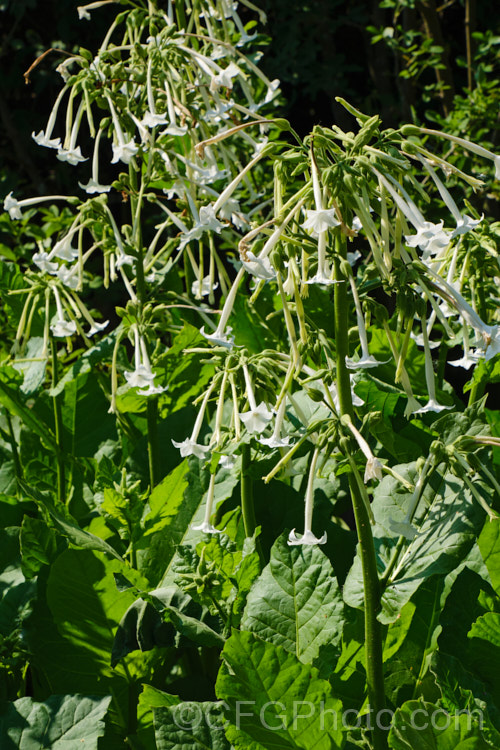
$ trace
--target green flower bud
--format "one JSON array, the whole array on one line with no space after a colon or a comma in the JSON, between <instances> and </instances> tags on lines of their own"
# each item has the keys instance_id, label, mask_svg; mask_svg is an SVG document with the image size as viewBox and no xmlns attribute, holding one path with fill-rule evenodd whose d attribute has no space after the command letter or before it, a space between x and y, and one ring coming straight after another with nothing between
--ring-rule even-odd
<instances>
[{"instance_id":1,"label":"green flower bud","mask_svg":"<svg viewBox=\"0 0 500 750\"><path fill-rule=\"evenodd\" d=\"M315 402L319 403L323 401L324 400L324 396L323 392L317 389L313 388L307 388L307 393L310 398Z\"/></svg>"},{"instance_id":2,"label":"green flower bud","mask_svg":"<svg viewBox=\"0 0 500 750\"><path fill-rule=\"evenodd\" d=\"M408 124L407 124L402 127L401 127L400 131L402 135L406 137L414 135L420 135L420 128L414 125Z\"/></svg>"}]
</instances>

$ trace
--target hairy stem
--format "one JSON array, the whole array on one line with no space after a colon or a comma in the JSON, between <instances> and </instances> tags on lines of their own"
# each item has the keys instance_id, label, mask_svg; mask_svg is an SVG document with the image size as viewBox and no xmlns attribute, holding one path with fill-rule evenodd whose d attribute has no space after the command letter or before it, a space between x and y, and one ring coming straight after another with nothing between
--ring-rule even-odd
<instances>
[{"instance_id":1,"label":"hairy stem","mask_svg":"<svg viewBox=\"0 0 500 750\"><path fill-rule=\"evenodd\" d=\"M129 164L129 171L131 190L130 202L133 224L133 238L137 259L135 264L137 297L139 302L139 315L141 319L146 299L146 285L144 267L144 254L140 218L142 206L144 183L142 183L140 191L137 191L137 176L133 167ZM151 490L155 487L160 478L159 463L158 418L157 397L149 397L147 403L147 434L149 475Z\"/></svg>"},{"instance_id":2,"label":"hairy stem","mask_svg":"<svg viewBox=\"0 0 500 750\"><path fill-rule=\"evenodd\" d=\"M365 641L366 668L368 697L371 711L376 718L384 708L385 702L382 651L382 631L377 615L380 610L380 584L377 569L374 543L369 516L356 477L350 472L349 483L359 545L363 577L364 597ZM337 254L335 260L335 279L340 282L336 285L334 306L335 318L336 364L337 388L341 415L347 414L354 419L349 371L346 366L345 359L348 354L348 292L347 279L342 272L341 259L347 260L345 238L340 234L337 239ZM373 750L384 750L388 747L385 733L376 720L373 724Z\"/></svg>"}]
</instances>

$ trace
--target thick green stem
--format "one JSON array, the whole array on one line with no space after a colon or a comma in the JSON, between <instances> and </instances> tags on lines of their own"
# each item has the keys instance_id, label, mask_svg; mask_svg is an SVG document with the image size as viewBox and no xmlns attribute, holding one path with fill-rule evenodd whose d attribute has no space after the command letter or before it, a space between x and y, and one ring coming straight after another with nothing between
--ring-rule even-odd
<instances>
[{"instance_id":1,"label":"thick green stem","mask_svg":"<svg viewBox=\"0 0 500 750\"><path fill-rule=\"evenodd\" d=\"M158 408L157 397L150 397L147 402L147 422L148 444L148 457L150 484L152 489L157 485L161 478L159 471L159 448L157 424Z\"/></svg>"},{"instance_id":2,"label":"thick green stem","mask_svg":"<svg viewBox=\"0 0 500 750\"><path fill-rule=\"evenodd\" d=\"M55 435L57 450L56 456L57 464L57 497L59 502L65 503L65 477L64 454L62 439L63 427L61 406L58 396L53 396L54 421L55 429ZM51 339L52 363L52 389L56 387L58 380L58 369L57 350L53 339Z\"/></svg>"},{"instance_id":3,"label":"thick green stem","mask_svg":"<svg viewBox=\"0 0 500 750\"><path fill-rule=\"evenodd\" d=\"M471 390L470 388L469 395L468 406L470 406L477 401L484 395L485 387L485 383L482 381L477 381L472 384Z\"/></svg>"},{"instance_id":4,"label":"thick green stem","mask_svg":"<svg viewBox=\"0 0 500 750\"><path fill-rule=\"evenodd\" d=\"M133 227L133 237L137 258L135 266L137 296L139 303L139 317L142 318L142 314L146 300L146 287L144 267L144 254L140 218L142 203L143 184L137 194L137 178L135 170L130 164L129 171L131 190L130 203L131 207ZM147 403L147 433L149 474L151 490L155 487L160 478L159 465L159 447L157 417L158 419L157 397L149 397Z\"/></svg>"},{"instance_id":5,"label":"thick green stem","mask_svg":"<svg viewBox=\"0 0 500 750\"><path fill-rule=\"evenodd\" d=\"M373 734L372 738L374 750L387 750L387 736L377 720L385 706L385 696L382 651L382 629L377 617L380 610L380 584L377 569L374 543L369 516L356 477L350 472L349 484L359 544L359 551L363 573L366 671L368 697L371 711ZM346 366L345 359L348 354L348 291L347 278L342 271L342 260L347 261L345 238L339 234L337 241L337 255L335 261L335 279L340 282L335 287L335 300L334 304L335 320L336 362L337 390L341 415L347 414L354 419L349 371Z\"/></svg>"}]
</instances>

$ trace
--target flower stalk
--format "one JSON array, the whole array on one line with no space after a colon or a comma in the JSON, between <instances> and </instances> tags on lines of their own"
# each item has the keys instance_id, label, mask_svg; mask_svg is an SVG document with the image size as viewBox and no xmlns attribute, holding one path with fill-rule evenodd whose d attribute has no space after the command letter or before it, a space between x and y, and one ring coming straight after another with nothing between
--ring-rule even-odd
<instances>
[{"instance_id":1,"label":"flower stalk","mask_svg":"<svg viewBox=\"0 0 500 750\"><path fill-rule=\"evenodd\" d=\"M356 477L349 473L349 484L358 538L363 577L364 599L365 661L368 697L370 708L376 717L385 707L385 694L383 670L381 625L377 618L381 605L381 595L373 537L369 515ZM349 372L346 363L348 352L348 335L349 327L348 312L347 283L338 283L335 288L334 312L335 316L336 366L336 383L341 416L348 415L352 421L354 416ZM339 232L336 237L335 276L336 281L347 281L342 272L342 260L347 260L346 238ZM375 721L372 738L374 750L384 750L388 747L384 730Z\"/></svg>"}]
</instances>

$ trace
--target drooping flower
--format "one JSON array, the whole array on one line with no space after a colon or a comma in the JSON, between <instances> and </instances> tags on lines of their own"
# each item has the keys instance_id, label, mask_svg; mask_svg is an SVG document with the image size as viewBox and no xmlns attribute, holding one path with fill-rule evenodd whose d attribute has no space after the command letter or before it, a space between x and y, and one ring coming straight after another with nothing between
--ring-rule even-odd
<instances>
[{"instance_id":1,"label":"drooping flower","mask_svg":"<svg viewBox=\"0 0 500 750\"><path fill-rule=\"evenodd\" d=\"M154 380L155 376L150 367L142 363L138 363L133 371L125 371L124 375L129 386L135 388L148 388Z\"/></svg>"},{"instance_id":2,"label":"drooping flower","mask_svg":"<svg viewBox=\"0 0 500 750\"><path fill-rule=\"evenodd\" d=\"M59 147L56 157L61 161L66 162L74 166L81 162L86 161L88 157L83 157L80 146L69 148Z\"/></svg>"},{"instance_id":3,"label":"drooping flower","mask_svg":"<svg viewBox=\"0 0 500 750\"><path fill-rule=\"evenodd\" d=\"M125 371L124 375L130 388L144 389L138 391L139 395L148 396L163 392L167 389L154 385L155 374L153 373L147 350L146 342L140 333L137 325L133 327L134 335L134 364L135 366L133 371Z\"/></svg>"},{"instance_id":4,"label":"drooping flower","mask_svg":"<svg viewBox=\"0 0 500 750\"><path fill-rule=\"evenodd\" d=\"M314 233L319 234L340 225L340 222L337 217L335 209L325 209L310 209L306 210L306 220L303 222L302 227L307 230L312 230Z\"/></svg>"},{"instance_id":5,"label":"drooping flower","mask_svg":"<svg viewBox=\"0 0 500 750\"><path fill-rule=\"evenodd\" d=\"M304 532L302 536L297 536L294 529L289 533L288 543L290 546L303 545L310 545L325 544L327 540L327 536L326 531L321 537L317 538L312 531L312 523L314 500L314 480L316 471L316 467L319 455L319 448L316 447L313 454L309 471L305 500L305 509Z\"/></svg>"},{"instance_id":6,"label":"drooping flower","mask_svg":"<svg viewBox=\"0 0 500 750\"><path fill-rule=\"evenodd\" d=\"M218 283L213 283L213 279L208 275L199 280L192 281L191 289L191 293L198 299L210 295L212 291L216 290L218 287Z\"/></svg>"},{"instance_id":7,"label":"drooping flower","mask_svg":"<svg viewBox=\"0 0 500 750\"><path fill-rule=\"evenodd\" d=\"M267 281L276 278L276 273L269 260L267 257L262 259L258 256L255 256L251 251L247 251L243 257L241 258L243 266L249 273L259 279Z\"/></svg>"},{"instance_id":8,"label":"drooping flower","mask_svg":"<svg viewBox=\"0 0 500 750\"><path fill-rule=\"evenodd\" d=\"M438 224L427 221L401 185L399 185L390 175L388 180L373 167L373 171L381 183L391 195L395 203L406 218L416 228L416 234L405 236L405 242L410 247L418 247L422 252L422 256L425 261L431 256L439 254L451 242L451 235L443 229L443 221ZM394 189L389 180L395 184L401 195Z\"/></svg>"},{"instance_id":9,"label":"drooping flower","mask_svg":"<svg viewBox=\"0 0 500 750\"><path fill-rule=\"evenodd\" d=\"M119 160L126 164L130 163L133 157L137 154L139 147L133 138L127 140L124 134L112 100L108 94L106 94L113 121L115 139L112 145L113 157L110 163L117 163Z\"/></svg>"},{"instance_id":10,"label":"drooping flower","mask_svg":"<svg viewBox=\"0 0 500 750\"><path fill-rule=\"evenodd\" d=\"M67 320L65 316L59 293L57 287L53 285L52 290L56 304L57 314L56 321L50 324L50 329L54 337L60 338L72 336L75 333L77 328L74 320Z\"/></svg>"},{"instance_id":11,"label":"drooping flower","mask_svg":"<svg viewBox=\"0 0 500 750\"><path fill-rule=\"evenodd\" d=\"M250 408L248 412L239 413L239 417L244 424L248 432L252 434L259 434L263 432L273 417L273 413L268 408L266 404L262 402L257 406L252 385L247 365L243 363L243 369L246 386L246 392Z\"/></svg>"},{"instance_id":12,"label":"drooping flower","mask_svg":"<svg viewBox=\"0 0 500 750\"><path fill-rule=\"evenodd\" d=\"M182 458L193 454L202 460L205 456L210 450L209 446L202 445L197 442L203 421L207 403L215 386L213 383L208 389L204 397L199 411L190 437L184 440L179 442L172 439L172 444L180 450Z\"/></svg>"},{"instance_id":13,"label":"drooping flower","mask_svg":"<svg viewBox=\"0 0 500 750\"><path fill-rule=\"evenodd\" d=\"M61 145L61 138L51 138L61 101L68 89L68 85L65 85L57 97L50 114L48 122L45 131L39 131L39 134L32 133L32 137L37 145L43 146L48 148L59 149Z\"/></svg>"},{"instance_id":14,"label":"drooping flower","mask_svg":"<svg viewBox=\"0 0 500 750\"><path fill-rule=\"evenodd\" d=\"M32 258L33 262L37 265L39 269L52 275L56 274L58 272L59 268L58 264L50 260L50 255L46 252L42 250L34 254Z\"/></svg>"},{"instance_id":15,"label":"drooping flower","mask_svg":"<svg viewBox=\"0 0 500 750\"><path fill-rule=\"evenodd\" d=\"M432 167L427 159L419 155L420 160L433 179L443 200L453 217L456 223L456 227L449 236L451 240L474 229L481 223L483 216L479 219L472 219L470 216L461 214L453 198Z\"/></svg>"},{"instance_id":16,"label":"drooping flower","mask_svg":"<svg viewBox=\"0 0 500 750\"><path fill-rule=\"evenodd\" d=\"M357 361L346 357L346 365L348 369L356 370L377 367L386 363L388 361L379 361L369 353L367 336L364 317L355 282L352 276L349 274L349 280L355 304L361 350L361 356Z\"/></svg>"},{"instance_id":17,"label":"drooping flower","mask_svg":"<svg viewBox=\"0 0 500 750\"><path fill-rule=\"evenodd\" d=\"M286 396L284 396L278 408L276 415L275 423L272 435L268 438L259 437L258 441L262 444L270 448L278 448L287 447L290 443L290 437L281 435L283 421L286 410L286 405L287 401Z\"/></svg>"},{"instance_id":18,"label":"drooping flower","mask_svg":"<svg viewBox=\"0 0 500 750\"><path fill-rule=\"evenodd\" d=\"M440 293L450 302L454 305L457 311L466 322L473 327L483 344L483 352L485 360L488 361L500 353L500 325L490 326L485 323L455 288L431 269L429 267L429 272L436 281L435 288L440 290Z\"/></svg>"},{"instance_id":19,"label":"drooping flower","mask_svg":"<svg viewBox=\"0 0 500 750\"><path fill-rule=\"evenodd\" d=\"M231 333L232 327L226 327L235 302L238 287L246 270L242 267L237 274L230 290L226 298L217 327L213 333L206 333L204 327L200 328L200 333L208 340L215 344L230 349L234 346L234 337Z\"/></svg>"},{"instance_id":20,"label":"drooping flower","mask_svg":"<svg viewBox=\"0 0 500 750\"><path fill-rule=\"evenodd\" d=\"M438 403L435 390L435 380L431 350L429 344L427 329L427 322L425 318L421 318L425 360L425 371L426 383L429 396L429 399L426 405L415 410L413 414L421 414L429 412L440 412L444 410L452 408L452 406L446 406Z\"/></svg>"},{"instance_id":21,"label":"drooping flower","mask_svg":"<svg viewBox=\"0 0 500 750\"><path fill-rule=\"evenodd\" d=\"M192 525L190 529L208 534L218 534L223 533L211 524L210 520L212 513L215 491L215 473L210 475L210 479L205 508L204 518L201 524Z\"/></svg>"},{"instance_id":22,"label":"drooping flower","mask_svg":"<svg viewBox=\"0 0 500 750\"><path fill-rule=\"evenodd\" d=\"M92 175L87 184L85 185L79 182L79 187L84 190L89 194L98 194L107 192L111 189L111 185L104 185L99 183L98 174L98 156L100 140L104 129L100 128L95 139L92 163Z\"/></svg>"},{"instance_id":23,"label":"drooping flower","mask_svg":"<svg viewBox=\"0 0 500 750\"><path fill-rule=\"evenodd\" d=\"M192 228L184 232L179 243L179 250L183 249L190 241L200 238L205 232L214 232L219 233L224 226L215 216L214 206L210 204L201 207L198 212L191 194L187 189L186 194L194 220L194 224Z\"/></svg>"}]
</instances>

